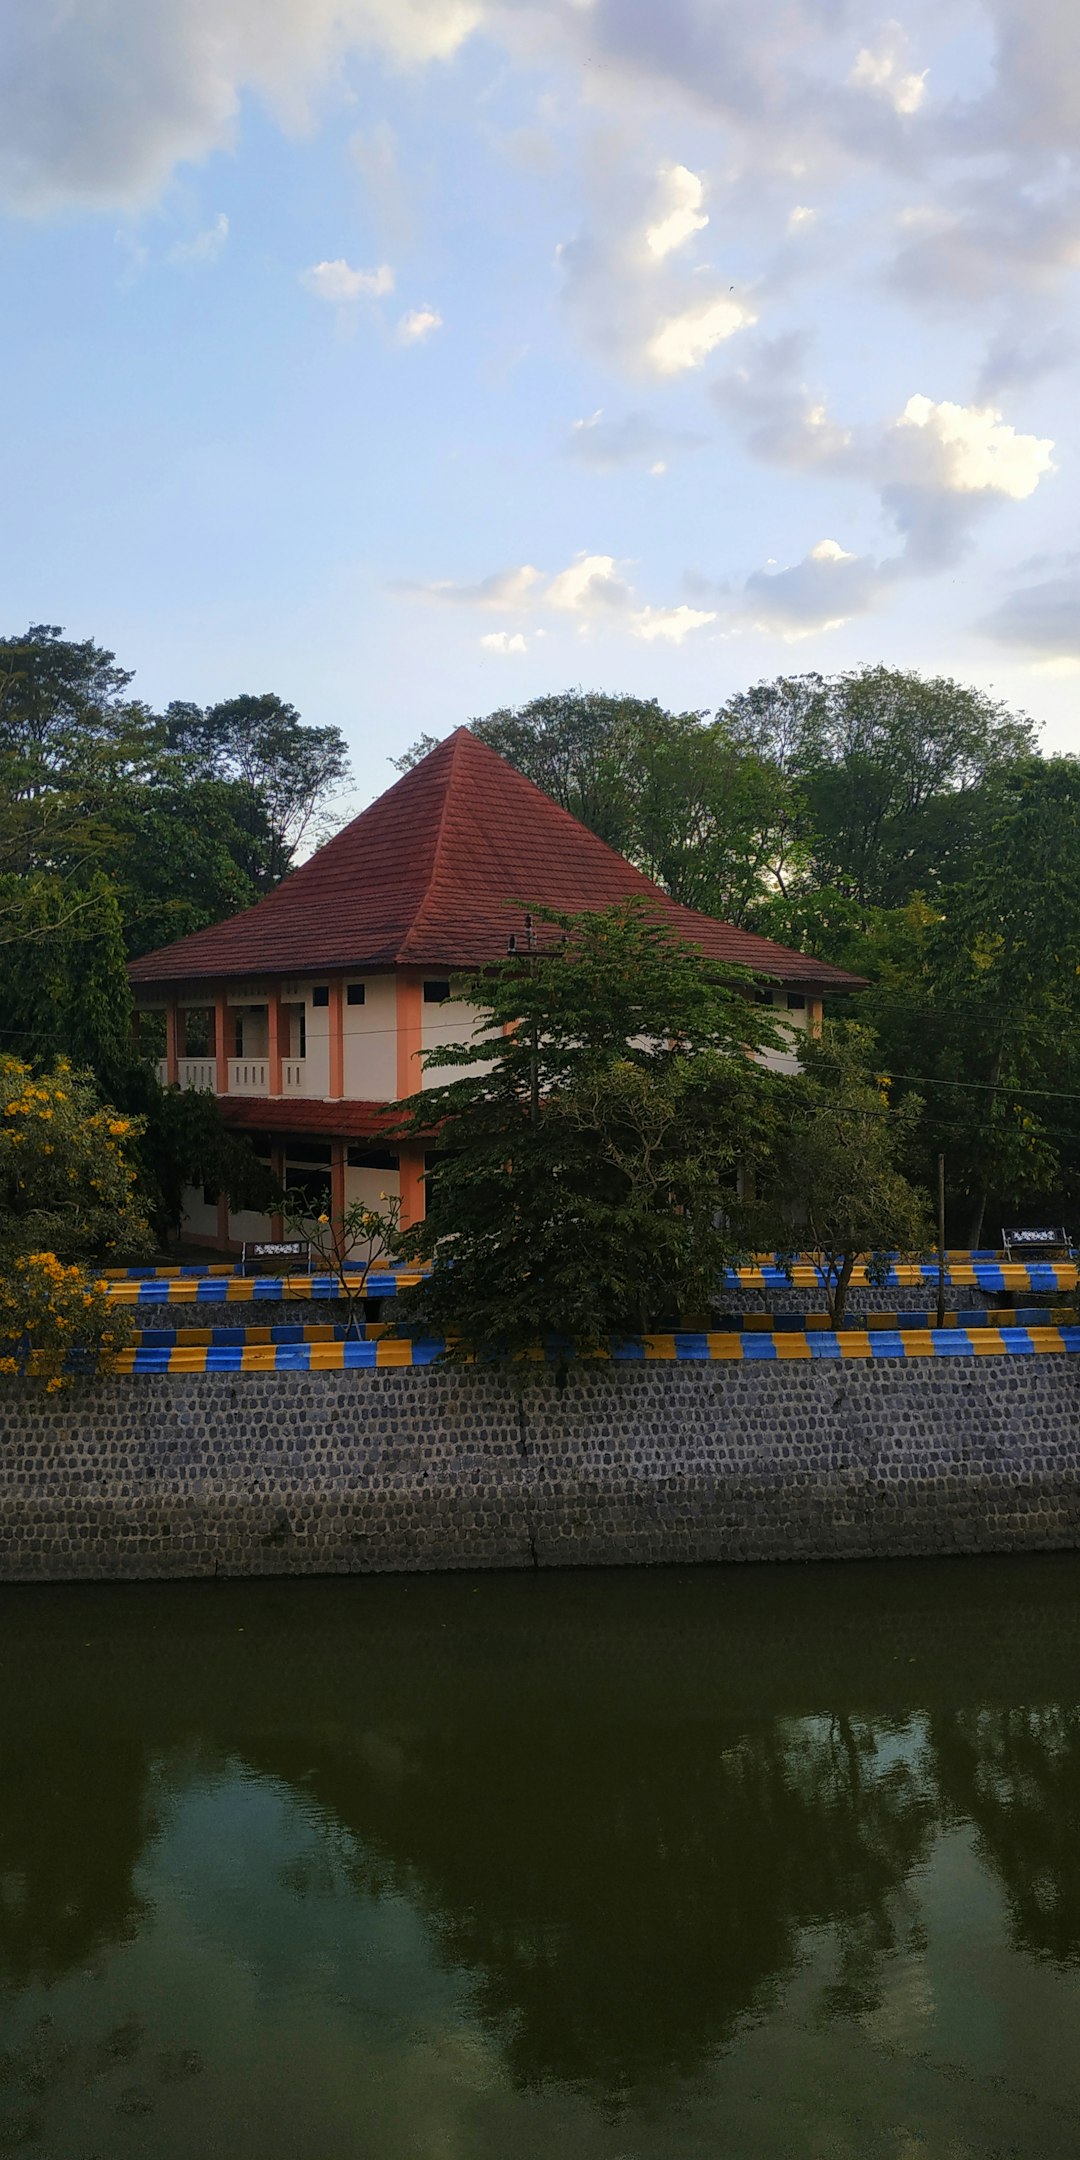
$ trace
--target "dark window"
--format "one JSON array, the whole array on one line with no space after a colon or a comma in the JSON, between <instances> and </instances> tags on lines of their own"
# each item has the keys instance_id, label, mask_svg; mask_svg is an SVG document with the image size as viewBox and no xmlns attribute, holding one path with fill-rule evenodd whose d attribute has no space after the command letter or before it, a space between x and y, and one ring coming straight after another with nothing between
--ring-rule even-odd
<instances>
[{"instance_id":1,"label":"dark window","mask_svg":"<svg viewBox=\"0 0 1080 2160\"><path fill-rule=\"evenodd\" d=\"M217 1188L207 1183L203 1188L203 1201L206 1206L211 1207L216 1207L219 1195Z\"/></svg>"},{"instance_id":2,"label":"dark window","mask_svg":"<svg viewBox=\"0 0 1080 2160\"><path fill-rule=\"evenodd\" d=\"M805 995L796 993L787 993L787 1008L793 1011L806 1009L806 1000Z\"/></svg>"},{"instance_id":3,"label":"dark window","mask_svg":"<svg viewBox=\"0 0 1080 2160\"><path fill-rule=\"evenodd\" d=\"M308 1208L329 1210L331 1194L331 1183L328 1171L315 1169L305 1170L287 1165L284 1180L286 1192L294 1196L300 1196Z\"/></svg>"},{"instance_id":4,"label":"dark window","mask_svg":"<svg viewBox=\"0 0 1080 2160\"><path fill-rule=\"evenodd\" d=\"M771 988L763 987L757 987L754 991L754 1001L760 1005L771 1006L773 1001Z\"/></svg>"},{"instance_id":5,"label":"dark window","mask_svg":"<svg viewBox=\"0 0 1080 2160\"><path fill-rule=\"evenodd\" d=\"M243 1017L238 1015L235 1022L235 1048L234 1053L237 1058L244 1058Z\"/></svg>"},{"instance_id":6,"label":"dark window","mask_svg":"<svg viewBox=\"0 0 1080 2160\"><path fill-rule=\"evenodd\" d=\"M347 1155L348 1165L353 1168L372 1170L397 1170L399 1166L399 1157L397 1153L375 1147L366 1148L358 1146L349 1146Z\"/></svg>"},{"instance_id":7,"label":"dark window","mask_svg":"<svg viewBox=\"0 0 1080 2160\"><path fill-rule=\"evenodd\" d=\"M299 1039L298 1058L302 1059L306 1058L306 1012L302 1006L299 1011L299 1026L298 1031Z\"/></svg>"},{"instance_id":8,"label":"dark window","mask_svg":"<svg viewBox=\"0 0 1080 2160\"><path fill-rule=\"evenodd\" d=\"M321 985L313 987L312 996L312 1003L314 1007L327 1007L329 1003L329 985Z\"/></svg>"},{"instance_id":9,"label":"dark window","mask_svg":"<svg viewBox=\"0 0 1080 2160\"><path fill-rule=\"evenodd\" d=\"M423 999L425 1003L438 1004L449 1001L451 997L451 989L450 982L446 980L425 980L423 986Z\"/></svg>"},{"instance_id":10,"label":"dark window","mask_svg":"<svg viewBox=\"0 0 1080 2160\"><path fill-rule=\"evenodd\" d=\"M359 1006L365 1004L365 985L362 981L347 984L347 1003L351 1006Z\"/></svg>"},{"instance_id":11,"label":"dark window","mask_svg":"<svg viewBox=\"0 0 1080 2160\"><path fill-rule=\"evenodd\" d=\"M286 1144L286 1155L288 1164L319 1165L329 1168L331 1161L331 1147L327 1144L311 1143L290 1139Z\"/></svg>"}]
</instances>

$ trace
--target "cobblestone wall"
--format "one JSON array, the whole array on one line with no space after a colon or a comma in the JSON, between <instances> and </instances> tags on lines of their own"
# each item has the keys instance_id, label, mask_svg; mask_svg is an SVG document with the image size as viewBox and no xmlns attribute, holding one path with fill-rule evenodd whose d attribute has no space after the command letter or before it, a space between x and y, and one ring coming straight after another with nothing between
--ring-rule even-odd
<instances>
[{"instance_id":1,"label":"cobblestone wall","mask_svg":"<svg viewBox=\"0 0 1080 2160\"><path fill-rule=\"evenodd\" d=\"M558 1391L547 1379L529 1382L521 1396L500 1380L436 1370L175 1377L86 1382L50 1401L21 1383L6 1383L0 1402L0 1580L99 1578L804 1558L1080 1546L1080 1358L1059 1357L835 1366L790 1364L607 1369Z\"/></svg>"}]
</instances>

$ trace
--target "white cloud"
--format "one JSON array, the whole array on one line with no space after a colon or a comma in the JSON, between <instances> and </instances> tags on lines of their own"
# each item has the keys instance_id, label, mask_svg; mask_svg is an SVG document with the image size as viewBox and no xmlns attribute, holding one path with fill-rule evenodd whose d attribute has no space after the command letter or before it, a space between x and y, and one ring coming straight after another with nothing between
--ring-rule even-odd
<instances>
[{"instance_id":1,"label":"white cloud","mask_svg":"<svg viewBox=\"0 0 1080 2160\"><path fill-rule=\"evenodd\" d=\"M658 176L662 196L667 198L655 222L646 226L644 237L646 247L652 256L661 259L682 246L709 223L708 215L700 212L705 193L701 178L682 164L662 167Z\"/></svg>"},{"instance_id":2,"label":"white cloud","mask_svg":"<svg viewBox=\"0 0 1080 2160\"><path fill-rule=\"evenodd\" d=\"M716 346L756 321L756 315L740 301L728 297L712 299L664 319L646 345L646 356L659 374L672 375L700 366Z\"/></svg>"},{"instance_id":3,"label":"white cloud","mask_svg":"<svg viewBox=\"0 0 1080 2160\"><path fill-rule=\"evenodd\" d=\"M551 580L543 596L548 604L560 610L572 612L592 612L598 609L617 609L627 606L631 597L630 587L617 573L615 559L609 555L581 553L570 566Z\"/></svg>"},{"instance_id":4,"label":"white cloud","mask_svg":"<svg viewBox=\"0 0 1080 2160\"><path fill-rule=\"evenodd\" d=\"M805 230L818 219L818 211L814 207L803 205L795 205L790 212L787 221L788 232L796 232Z\"/></svg>"},{"instance_id":5,"label":"white cloud","mask_svg":"<svg viewBox=\"0 0 1080 2160\"><path fill-rule=\"evenodd\" d=\"M837 628L852 618L866 613L875 605L889 581L888 572L879 565L844 550L836 541L824 538L800 562L786 569L757 571L747 579L735 612L748 626L792 642Z\"/></svg>"},{"instance_id":6,"label":"white cloud","mask_svg":"<svg viewBox=\"0 0 1080 2160\"><path fill-rule=\"evenodd\" d=\"M382 297L394 291L395 275L390 265L383 264L372 270L354 269L342 258L320 262L302 273L301 282L307 290L323 301L342 306L352 305L365 298Z\"/></svg>"},{"instance_id":7,"label":"white cloud","mask_svg":"<svg viewBox=\"0 0 1080 2160\"><path fill-rule=\"evenodd\" d=\"M1011 592L978 626L998 642L1024 650L1044 666L1052 666L1064 673L1059 664L1080 662L1080 572L1074 559L1058 575Z\"/></svg>"},{"instance_id":8,"label":"white cloud","mask_svg":"<svg viewBox=\"0 0 1080 2160\"><path fill-rule=\"evenodd\" d=\"M542 573L531 565L522 564L494 573L476 583L457 583L450 581L439 581L423 585L404 582L398 589L427 599L497 610L516 610L527 604Z\"/></svg>"},{"instance_id":9,"label":"white cloud","mask_svg":"<svg viewBox=\"0 0 1080 2160\"><path fill-rule=\"evenodd\" d=\"M503 631L482 635L479 641L482 648L497 654L509 656L526 653L527 648L526 637L520 632L514 633Z\"/></svg>"},{"instance_id":10,"label":"white cloud","mask_svg":"<svg viewBox=\"0 0 1080 2160\"><path fill-rule=\"evenodd\" d=\"M230 228L227 214L222 212L217 215L212 224L188 241L178 242L169 250L169 260L179 265L198 266L212 263L219 259L227 244Z\"/></svg>"},{"instance_id":11,"label":"white cloud","mask_svg":"<svg viewBox=\"0 0 1080 2160\"><path fill-rule=\"evenodd\" d=\"M630 615L630 625L634 635L649 642L660 640L680 645L687 635L717 620L715 610L695 610L684 604L666 608L648 606Z\"/></svg>"},{"instance_id":12,"label":"white cloud","mask_svg":"<svg viewBox=\"0 0 1080 2160\"><path fill-rule=\"evenodd\" d=\"M407 311L400 319L397 326L397 338L404 343L416 343L424 340L443 325L443 317L430 306Z\"/></svg>"},{"instance_id":13,"label":"white cloud","mask_svg":"<svg viewBox=\"0 0 1080 2160\"><path fill-rule=\"evenodd\" d=\"M606 420L601 408L590 416L574 421L567 443L570 454L597 471L616 470L634 463L647 463L651 472L665 471L671 457L681 452L700 448L708 438L695 432L662 427L640 410L631 411L617 419Z\"/></svg>"},{"instance_id":14,"label":"white cloud","mask_svg":"<svg viewBox=\"0 0 1080 2160\"><path fill-rule=\"evenodd\" d=\"M923 101L928 70L917 73L905 70L903 64L907 41L901 25L893 21L884 30L875 48L863 48L859 53L849 78L851 85L882 97L890 103L896 113L906 116L916 113Z\"/></svg>"},{"instance_id":15,"label":"white cloud","mask_svg":"<svg viewBox=\"0 0 1080 2160\"><path fill-rule=\"evenodd\" d=\"M901 430L919 430L921 455L913 462L908 453L910 439L906 437L899 456L905 477L960 492L990 491L1021 501L1032 494L1045 474L1053 471L1053 440L1018 433L994 406L966 407L947 401L936 403L923 394L912 395L895 423L894 444Z\"/></svg>"},{"instance_id":16,"label":"white cloud","mask_svg":"<svg viewBox=\"0 0 1080 2160\"><path fill-rule=\"evenodd\" d=\"M290 128L309 124L313 100L333 80L350 50L377 52L401 66L449 59L479 24L484 0L166 0L7 0L0 31L0 195L19 208L36 213L72 203L127 208L155 200L176 167L228 144L244 93L258 94Z\"/></svg>"}]
</instances>

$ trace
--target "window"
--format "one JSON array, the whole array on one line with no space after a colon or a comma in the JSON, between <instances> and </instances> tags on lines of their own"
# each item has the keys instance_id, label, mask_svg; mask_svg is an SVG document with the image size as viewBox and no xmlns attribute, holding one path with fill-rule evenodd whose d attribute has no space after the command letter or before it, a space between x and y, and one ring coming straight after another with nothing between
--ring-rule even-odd
<instances>
[{"instance_id":1,"label":"window","mask_svg":"<svg viewBox=\"0 0 1080 2160\"><path fill-rule=\"evenodd\" d=\"M216 1208L219 1195L216 1187L211 1184L204 1184L202 1196L204 1204L208 1207Z\"/></svg>"},{"instance_id":2,"label":"window","mask_svg":"<svg viewBox=\"0 0 1080 2160\"><path fill-rule=\"evenodd\" d=\"M397 1153L376 1147L349 1146L347 1153L347 1160L349 1168L386 1171L399 1169L399 1157Z\"/></svg>"},{"instance_id":3,"label":"window","mask_svg":"<svg viewBox=\"0 0 1080 2160\"><path fill-rule=\"evenodd\" d=\"M451 997L451 988L449 980L425 980L423 986L423 1002L430 1004L439 1004L449 1001Z\"/></svg>"},{"instance_id":4,"label":"window","mask_svg":"<svg viewBox=\"0 0 1080 2160\"><path fill-rule=\"evenodd\" d=\"M290 1167L294 1164L325 1166L328 1170L332 1159L330 1145L289 1139L286 1148L287 1163Z\"/></svg>"},{"instance_id":5,"label":"window","mask_svg":"<svg viewBox=\"0 0 1080 2160\"><path fill-rule=\"evenodd\" d=\"M758 1005L771 1006L773 1001L771 989L764 987L754 987L754 1000Z\"/></svg>"},{"instance_id":6,"label":"window","mask_svg":"<svg viewBox=\"0 0 1080 2160\"><path fill-rule=\"evenodd\" d=\"M312 1007L329 1007L329 985L314 986L312 993Z\"/></svg>"},{"instance_id":7,"label":"window","mask_svg":"<svg viewBox=\"0 0 1080 2160\"><path fill-rule=\"evenodd\" d=\"M801 1011L806 1009L806 999L804 994L788 993L787 998L787 1008L791 1011Z\"/></svg>"},{"instance_id":8,"label":"window","mask_svg":"<svg viewBox=\"0 0 1080 2160\"><path fill-rule=\"evenodd\" d=\"M243 1015L237 1015L235 1020L234 1053L236 1058L241 1059L244 1055Z\"/></svg>"},{"instance_id":9,"label":"window","mask_svg":"<svg viewBox=\"0 0 1080 2160\"><path fill-rule=\"evenodd\" d=\"M361 982L355 982L347 984L346 997L349 1006L362 1006L365 1002L365 984Z\"/></svg>"},{"instance_id":10,"label":"window","mask_svg":"<svg viewBox=\"0 0 1080 2160\"><path fill-rule=\"evenodd\" d=\"M306 1059L306 1012L304 1007L300 1007L298 1015L298 1045L297 1058Z\"/></svg>"}]
</instances>

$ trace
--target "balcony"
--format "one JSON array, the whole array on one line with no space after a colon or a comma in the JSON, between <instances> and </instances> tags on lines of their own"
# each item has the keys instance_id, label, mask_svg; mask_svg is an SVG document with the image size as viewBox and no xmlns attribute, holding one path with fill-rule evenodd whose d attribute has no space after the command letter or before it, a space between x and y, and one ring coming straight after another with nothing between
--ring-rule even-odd
<instances>
[{"instance_id":1,"label":"balcony","mask_svg":"<svg viewBox=\"0 0 1080 2160\"><path fill-rule=\"evenodd\" d=\"M265 1057L231 1058L228 1062L228 1089L230 1094L241 1096L267 1096L269 1089L269 1060ZM217 1092L217 1069L215 1057L195 1058L182 1057L178 1062L178 1080L180 1088ZM301 1097L308 1093L305 1061L301 1058L282 1061L282 1094ZM168 1086L167 1060L157 1060L155 1067L156 1077L162 1086Z\"/></svg>"},{"instance_id":2,"label":"balcony","mask_svg":"<svg viewBox=\"0 0 1080 2160\"><path fill-rule=\"evenodd\" d=\"M259 1096L268 1094L269 1065L267 1058L233 1058L228 1061L229 1092L238 1095Z\"/></svg>"}]
</instances>

